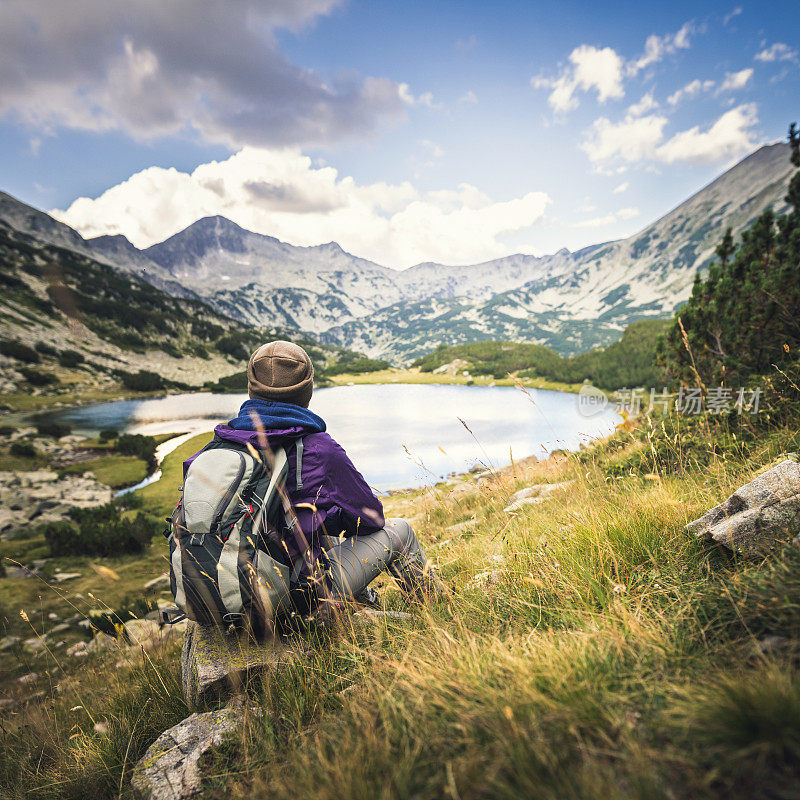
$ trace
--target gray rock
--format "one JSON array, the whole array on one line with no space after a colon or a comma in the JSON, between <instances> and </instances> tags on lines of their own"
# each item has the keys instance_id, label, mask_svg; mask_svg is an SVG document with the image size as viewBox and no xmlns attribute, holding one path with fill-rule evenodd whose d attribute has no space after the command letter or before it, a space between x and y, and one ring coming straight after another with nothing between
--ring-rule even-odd
<instances>
[{"instance_id":1,"label":"gray rock","mask_svg":"<svg viewBox=\"0 0 800 800\"><path fill-rule=\"evenodd\" d=\"M124 630L130 644L134 646L149 646L153 641L161 638L161 627L157 621L148 619L133 619L124 623Z\"/></svg>"},{"instance_id":2,"label":"gray rock","mask_svg":"<svg viewBox=\"0 0 800 800\"><path fill-rule=\"evenodd\" d=\"M222 743L225 737L235 730L244 713L243 702L237 698L222 709L203 713L195 713L160 735L137 764L134 769L132 780L134 795L138 800L181 800L198 796L202 790L201 757Z\"/></svg>"},{"instance_id":3,"label":"gray rock","mask_svg":"<svg viewBox=\"0 0 800 800\"><path fill-rule=\"evenodd\" d=\"M66 652L67 656L81 658L87 656L87 642L83 641L79 641L67 648Z\"/></svg>"},{"instance_id":4,"label":"gray rock","mask_svg":"<svg viewBox=\"0 0 800 800\"><path fill-rule=\"evenodd\" d=\"M18 683L26 686L35 683L39 679L39 675L35 672L31 672L18 678Z\"/></svg>"},{"instance_id":5,"label":"gray rock","mask_svg":"<svg viewBox=\"0 0 800 800\"><path fill-rule=\"evenodd\" d=\"M187 626L181 656L181 672L183 692L188 705L193 708L207 699L222 697L238 692L251 678L275 672L293 661L300 653L277 640L258 645L246 636L224 635L219 629L201 626L191 621Z\"/></svg>"},{"instance_id":6,"label":"gray rock","mask_svg":"<svg viewBox=\"0 0 800 800\"><path fill-rule=\"evenodd\" d=\"M459 523L454 524L445 528L445 533L459 534L464 533L478 524L478 520L474 519L470 519Z\"/></svg>"},{"instance_id":7,"label":"gray rock","mask_svg":"<svg viewBox=\"0 0 800 800\"><path fill-rule=\"evenodd\" d=\"M698 538L718 543L747 557L760 557L770 552L780 543L792 539L800 530L800 465L790 460L785 460L749 483L739 488L724 502L686 526L686 530Z\"/></svg>"},{"instance_id":8,"label":"gray rock","mask_svg":"<svg viewBox=\"0 0 800 800\"><path fill-rule=\"evenodd\" d=\"M20 643L21 639L22 638L18 636L8 635L0 639L0 652L5 651L11 649Z\"/></svg>"},{"instance_id":9,"label":"gray rock","mask_svg":"<svg viewBox=\"0 0 800 800\"><path fill-rule=\"evenodd\" d=\"M55 572L52 578L54 582L58 584L81 577L83 575L80 573L71 573Z\"/></svg>"},{"instance_id":10,"label":"gray rock","mask_svg":"<svg viewBox=\"0 0 800 800\"><path fill-rule=\"evenodd\" d=\"M36 653L46 648L46 642L43 637L35 636L37 637L32 637L23 641L22 646L25 651L29 653Z\"/></svg>"},{"instance_id":11,"label":"gray rock","mask_svg":"<svg viewBox=\"0 0 800 800\"><path fill-rule=\"evenodd\" d=\"M170 579L169 574L165 573L149 581L144 585L144 589L148 591L153 590L170 587Z\"/></svg>"},{"instance_id":12,"label":"gray rock","mask_svg":"<svg viewBox=\"0 0 800 800\"><path fill-rule=\"evenodd\" d=\"M394 620L399 621L413 618L411 614L403 612L391 611L386 611L375 609L364 608L356 612L352 617L354 627L363 628L367 628L378 625L387 620Z\"/></svg>"},{"instance_id":13,"label":"gray rock","mask_svg":"<svg viewBox=\"0 0 800 800\"><path fill-rule=\"evenodd\" d=\"M522 489L513 494L510 499L512 503L522 500L537 497L546 497L556 491L563 490L569 487L575 481L566 481L561 483L549 484L536 484Z\"/></svg>"},{"instance_id":14,"label":"gray rock","mask_svg":"<svg viewBox=\"0 0 800 800\"><path fill-rule=\"evenodd\" d=\"M521 509L529 505L537 505L544 502L544 498L540 497L524 497L513 502L503 510L506 513L510 513Z\"/></svg>"},{"instance_id":15,"label":"gray rock","mask_svg":"<svg viewBox=\"0 0 800 800\"><path fill-rule=\"evenodd\" d=\"M84 652L89 653L97 653L107 651L118 647L117 639L113 637L98 631L92 640L88 643L84 649Z\"/></svg>"},{"instance_id":16,"label":"gray rock","mask_svg":"<svg viewBox=\"0 0 800 800\"><path fill-rule=\"evenodd\" d=\"M54 625L49 632L52 636L52 634L62 633L72 629L72 626L69 622L65 622Z\"/></svg>"}]
</instances>

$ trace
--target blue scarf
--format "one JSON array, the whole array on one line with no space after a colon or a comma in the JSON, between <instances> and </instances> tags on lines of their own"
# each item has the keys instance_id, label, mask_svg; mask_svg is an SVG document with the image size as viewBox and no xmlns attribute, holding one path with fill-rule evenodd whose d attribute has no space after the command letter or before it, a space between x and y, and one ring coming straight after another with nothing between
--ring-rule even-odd
<instances>
[{"instance_id":1,"label":"blue scarf","mask_svg":"<svg viewBox=\"0 0 800 800\"><path fill-rule=\"evenodd\" d=\"M301 427L305 433L325 432L326 424L323 419L307 408L294 404L258 399L249 399L242 404L237 417L229 421L228 426L233 429L251 431L255 430L251 414L257 415L265 430L283 430L295 427Z\"/></svg>"}]
</instances>

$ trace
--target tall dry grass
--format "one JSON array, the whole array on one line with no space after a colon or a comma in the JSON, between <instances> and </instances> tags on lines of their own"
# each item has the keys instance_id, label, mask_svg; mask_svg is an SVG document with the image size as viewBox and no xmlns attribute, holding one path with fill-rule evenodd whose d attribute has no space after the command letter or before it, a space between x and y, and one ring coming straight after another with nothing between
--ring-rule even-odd
<instances>
[{"instance_id":1,"label":"tall dry grass","mask_svg":"<svg viewBox=\"0 0 800 800\"><path fill-rule=\"evenodd\" d=\"M669 473L633 454L646 452L648 438L619 433L615 446L587 455L516 468L470 487L437 487L388 500L389 515L412 516L421 540L452 591L448 600L412 611L412 619L387 619L368 631L347 626L307 632L309 654L252 695L262 714L246 714L240 730L206 764L209 797L332 800L342 798L684 798L797 796L800 749L800 684L797 677L800 631L800 548L792 545L764 562L745 562L726 552L708 549L687 536L682 527L797 442L796 428L775 430L747 453L719 454L713 447L701 468ZM66 693L54 695L54 707L32 708L3 735L0 769L8 797L126 797L131 765L158 733L185 715L177 681L177 653L172 651L117 671L108 660L73 676L85 711L70 712ZM538 504L504 512L513 491L538 482L569 484ZM379 590L386 608L408 610L395 586L385 581ZM106 720L106 731L96 732L92 719ZM627 458L623 474L614 467Z\"/></svg>"}]
</instances>

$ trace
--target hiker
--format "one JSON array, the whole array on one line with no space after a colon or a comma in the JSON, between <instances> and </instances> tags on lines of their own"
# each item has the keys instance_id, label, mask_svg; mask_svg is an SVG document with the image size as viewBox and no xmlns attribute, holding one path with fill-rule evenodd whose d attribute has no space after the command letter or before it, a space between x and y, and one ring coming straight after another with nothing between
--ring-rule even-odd
<instances>
[{"instance_id":1,"label":"hiker","mask_svg":"<svg viewBox=\"0 0 800 800\"><path fill-rule=\"evenodd\" d=\"M346 599L363 599L370 583L383 571L388 571L409 598L420 600L445 590L441 581L429 571L424 553L410 524L404 520L385 520L382 505L343 450L326 431L325 421L307 408L312 397L314 368L304 348L286 341L274 341L257 348L248 363L248 400L243 403L237 417L216 427L211 448L237 447L268 461L271 453L285 453L284 507L289 509L287 522L270 531L272 556L276 553L274 538L279 537L278 556L292 570L289 591L292 610L305 614L317 608L328 614ZM252 530L263 530L263 526L256 523ZM185 472L196 456L185 463Z\"/></svg>"}]
</instances>

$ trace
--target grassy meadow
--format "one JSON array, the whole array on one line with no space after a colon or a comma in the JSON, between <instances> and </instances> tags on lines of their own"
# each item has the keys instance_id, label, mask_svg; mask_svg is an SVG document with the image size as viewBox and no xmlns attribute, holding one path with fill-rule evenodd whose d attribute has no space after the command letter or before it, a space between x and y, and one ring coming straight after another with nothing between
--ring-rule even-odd
<instances>
[{"instance_id":1,"label":"grassy meadow","mask_svg":"<svg viewBox=\"0 0 800 800\"><path fill-rule=\"evenodd\" d=\"M410 610L390 581L383 580L378 589L386 608L412 611L410 620L389 620L367 632L343 625L310 631L310 655L250 694L260 713L246 713L239 731L204 765L209 797L220 798L484 798L785 798L797 796L800 755L800 682L797 671L800 613L800 547L788 545L766 560L748 562L690 539L682 527L800 443L796 425L779 426L750 439L735 430L724 451L697 426L690 440L642 420L591 451L537 463L525 460L489 479L452 482L387 498L387 514L409 518L452 593L445 602ZM128 798L131 768L158 734L188 714L179 690L178 643L149 650L106 652L75 664L55 650L30 664L41 678L27 690L30 700L5 713L0 743L0 784L10 798ZM67 603L89 592L111 604L165 568L166 543L158 537L144 560L106 560L119 580L95 576L59 592ZM163 480L143 490L146 502L163 511L174 500L181 460L204 442L198 436L166 459ZM53 588L41 586L24 598L3 596L4 617L18 619L20 607L36 631L46 626ZM540 482L566 484L542 502L505 512L512 492Z\"/></svg>"},{"instance_id":2,"label":"grassy meadow","mask_svg":"<svg viewBox=\"0 0 800 800\"><path fill-rule=\"evenodd\" d=\"M491 375L436 374L422 371L417 367L404 368L391 368L364 373L342 373L329 377L330 385L389 384L387 383L493 386L513 386L520 383L526 387L540 389L548 389L557 391L578 392L583 383L565 383L540 377L515 378L511 377L496 378Z\"/></svg>"}]
</instances>

